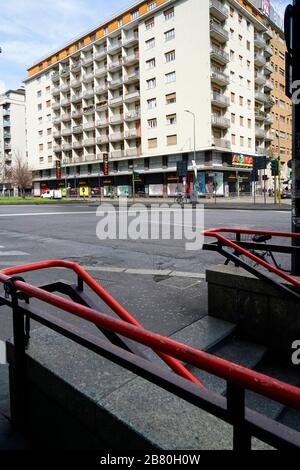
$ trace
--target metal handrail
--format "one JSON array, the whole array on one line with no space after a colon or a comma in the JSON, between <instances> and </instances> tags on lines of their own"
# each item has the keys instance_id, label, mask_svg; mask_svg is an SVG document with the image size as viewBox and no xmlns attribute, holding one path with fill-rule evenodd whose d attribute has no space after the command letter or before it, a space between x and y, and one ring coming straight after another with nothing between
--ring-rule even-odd
<instances>
[{"instance_id":1,"label":"metal handrail","mask_svg":"<svg viewBox=\"0 0 300 470\"><path fill-rule=\"evenodd\" d=\"M151 348L166 359L180 360L235 384L243 388L255 392L289 407L300 410L300 389L294 386L212 355L153 332L143 329L135 319L103 288L81 267L74 262L51 260L20 266L12 267L0 271L0 282L5 283L10 282L16 290L30 297L36 298L49 304L86 320L106 330L119 334ZM20 274L50 267L64 267L72 270L79 276L80 280L85 282L117 313L126 320L120 320L95 310L39 288L20 280L11 278L12 275ZM220 235L215 231L235 231L235 229L213 229L208 236ZM248 232L241 229L240 233ZM247 231L251 233L258 231ZM234 244L237 248L241 248Z\"/></svg>"}]
</instances>

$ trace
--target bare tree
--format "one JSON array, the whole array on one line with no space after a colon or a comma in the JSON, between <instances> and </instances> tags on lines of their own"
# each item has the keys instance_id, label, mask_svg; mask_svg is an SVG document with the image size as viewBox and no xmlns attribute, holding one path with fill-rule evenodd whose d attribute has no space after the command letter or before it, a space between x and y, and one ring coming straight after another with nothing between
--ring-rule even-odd
<instances>
[{"instance_id":1,"label":"bare tree","mask_svg":"<svg viewBox=\"0 0 300 470\"><path fill-rule=\"evenodd\" d=\"M29 169L27 163L19 152L16 152L11 171L11 180L14 185L18 188L24 199L25 197L25 190L32 187L32 173Z\"/></svg>"}]
</instances>

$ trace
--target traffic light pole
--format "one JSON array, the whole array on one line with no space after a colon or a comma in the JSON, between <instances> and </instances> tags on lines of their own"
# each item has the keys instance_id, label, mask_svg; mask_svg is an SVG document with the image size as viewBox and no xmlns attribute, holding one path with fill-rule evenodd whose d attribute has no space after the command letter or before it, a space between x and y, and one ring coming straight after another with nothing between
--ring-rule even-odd
<instances>
[{"instance_id":1,"label":"traffic light pole","mask_svg":"<svg viewBox=\"0 0 300 470\"><path fill-rule=\"evenodd\" d=\"M286 62L286 94L292 98L293 114L293 122L292 141L293 147L292 170L292 233L300 233L300 105L299 94L300 70L300 0L294 0L292 5L288 5L285 15L285 34L287 46ZM300 255L295 253L292 257L292 274L300 276ZM293 246L300 247L300 239L293 239Z\"/></svg>"}]
</instances>

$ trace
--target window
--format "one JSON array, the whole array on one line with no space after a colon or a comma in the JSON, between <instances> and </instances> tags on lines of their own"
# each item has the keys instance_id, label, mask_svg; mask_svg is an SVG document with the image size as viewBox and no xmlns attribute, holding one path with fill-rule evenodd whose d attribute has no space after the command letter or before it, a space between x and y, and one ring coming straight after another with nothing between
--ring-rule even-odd
<instances>
[{"instance_id":1,"label":"window","mask_svg":"<svg viewBox=\"0 0 300 470\"><path fill-rule=\"evenodd\" d=\"M51 100L47 100L49 101L46 101L46 106L48 109L51 105Z\"/></svg>"},{"instance_id":2,"label":"window","mask_svg":"<svg viewBox=\"0 0 300 470\"><path fill-rule=\"evenodd\" d=\"M38 98L41 97L42 93L40 89L38 92L37 90L37 96Z\"/></svg>"},{"instance_id":3,"label":"window","mask_svg":"<svg viewBox=\"0 0 300 470\"><path fill-rule=\"evenodd\" d=\"M167 63L170 62L174 61L175 59L175 50L165 53L165 59Z\"/></svg>"},{"instance_id":4,"label":"window","mask_svg":"<svg viewBox=\"0 0 300 470\"><path fill-rule=\"evenodd\" d=\"M156 78L152 78L152 79L147 80L147 87L148 89L152 89L156 87Z\"/></svg>"},{"instance_id":5,"label":"window","mask_svg":"<svg viewBox=\"0 0 300 470\"><path fill-rule=\"evenodd\" d=\"M166 96L166 104L171 104L176 103L176 92L168 94Z\"/></svg>"},{"instance_id":6,"label":"window","mask_svg":"<svg viewBox=\"0 0 300 470\"><path fill-rule=\"evenodd\" d=\"M167 125L175 125L177 121L177 117L175 112L174 114L167 115L166 117Z\"/></svg>"},{"instance_id":7,"label":"window","mask_svg":"<svg viewBox=\"0 0 300 470\"><path fill-rule=\"evenodd\" d=\"M247 86L249 90L251 87L251 81L249 80L247 80Z\"/></svg>"},{"instance_id":8,"label":"window","mask_svg":"<svg viewBox=\"0 0 300 470\"><path fill-rule=\"evenodd\" d=\"M246 42L247 46L247 50L250 51L251 47L250 45L250 41L247 40L247 44Z\"/></svg>"},{"instance_id":9,"label":"window","mask_svg":"<svg viewBox=\"0 0 300 470\"><path fill-rule=\"evenodd\" d=\"M247 70L250 71L250 66L251 64L249 60L247 60Z\"/></svg>"},{"instance_id":10,"label":"window","mask_svg":"<svg viewBox=\"0 0 300 470\"><path fill-rule=\"evenodd\" d=\"M39 157L39 162L42 163L44 162L44 157Z\"/></svg>"},{"instance_id":11,"label":"window","mask_svg":"<svg viewBox=\"0 0 300 470\"><path fill-rule=\"evenodd\" d=\"M48 163L52 163L52 156L48 156Z\"/></svg>"},{"instance_id":12,"label":"window","mask_svg":"<svg viewBox=\"0 0 300 470\"><path fill-rule=\"evenodd\" d=\"M40 152L43 151L43 144L39 144L39 150Z\"/></svg>"},{"instance_id":13,"label":"window","mask_svg":"<svg viewBox=\"0 0 300 470\"><path fill-rule=\"evenodd\" d=\"M250 138L248 138L248 148L251 148L252 144L252 139Z\"/></svg>"},{"instance_id":14,"label":"window","mask_svg":"<svg viewBox=\"0 0 300 470\"><path fill-rule=\"evenodd\" d=\"M149 109L155 109L156 107L156 98L151 99L147 100L148 108Z\"/></svg>"},{"instance_id":15,"label":"window","mask_svg":"<svg viewBox=\"0 0 300 470\"><path fill-rule=\"evenodd\" d=\"M243 106L243 98L241 95L239 98L239 102L240 106Z\"/></svg>"},{"instance_id":16,"label":"window","mask_svg":"<svg viewBox=\"0 0 300 470\"><path fill-rule=\"evenodd\" d=\"M146 30L152 29L154 27L155 23L154 17L151 18L146 20L145 22L145 26Z\"/></svg>"},{"instance_id":17,"label":"window","mask_svg":"<svg viewBox=\"0 0 300 470\"><path fill-rule=\"evenodd\" d=\"M38 104L38 111L41 111L42 109L42 104Z\"/></svg>"},{"instance_id":18,"label":"window","mask_svg":"<svg viewBox=\"0 0 300 470\"><path fill-rule=\"evenodd\" d=\"M156 9L157 4L156 1L152 1L148 3L148 11L152 11L155 7Z\"/></svg>"},{"instance_id":19,"label":"window","mask_svg":"<svg viewBox=\"0 0 300 470\"><path fill-rule=\"evenodd\" d=\"M47 86L46 89L46 93L49 94L50 92L50 86Z\"/></svg>"},{"instance_id":20,"label":"window","mask_svg":"<svg viewBox=\"0 0 300 470\"><path fill-rule=\"evenodd\" d=\"M40 138L41 137L43 136L43 130L40 130L38 133Z\"/></svg>"},{"instance_id":21,"label":"window","mask_svg":"<svg viewBox=\"0 0 300 470\"><path fill-rule=\"evenodd\" d=\"M42 117L39 117L38 120L38 124L41 125L42 123Z\"/></svg>"},{"instance_id":22,"label":"window","mask_svg":"<svg viewBox=\"0 0 300 470\"><path fill-rule=\"evenodd\" d=\"M243 18L241 14L240 15L239 13L238 18L239 23L242 23L242 20Z\"/></svg>"},{"instance_id":23,"label":"window","mask_svg":"<svg viewBox=\"0 0 300 470\"><path fill-rule=\"evenodd\" d=\"M243 63L243 58L240 54L239 56L239 63L242 67Z\"/></svg>"},{"instance_id":24,"label":"window","mask_svg":"<svg viewBox=\"0 0 300 470\"><path fill-rule=\"evenodd\" d=\"M51 122L51 114L47 115L47 121L50 122Z\"/></svg>"},{"instance_id":25,"label":"window","mask_svg":"<svg viewBox=\"0 0 300 470\"><path fill-rule=\"evenodd\" d=\"M247 102L248 110L251 110L251 100L248 99Z\"/></svg>"},{"instance_id":26,"label":"window","mask_svg":"<svg viewBox=\"0 0 300 470\"><path fill-rule=\"evenodd\" d=\"M148 139L148 148L150 149L157 148L157 138L151 138L153 139Z\"/></svg>"},{"instance_id":27,"label":"window","mask_svg":"<svg viewBox=\"0 0 300 470\"><path fill-rule=\"evenodd\" d=\"M235 103L235 93L231 92L231 103Z\"/></svg>"},{"instance_id":28,"label":"window","mask_svg":"<svg viewBox=\"0 0 300 470\"><path fill-rule=\"evenodd\" d=\"M166 21L169 20L174 17L174 7L170 8L164 11L164 16Z\"/></svg>"},{"instance_id":29,"label":"window","mask_svg":"<svg viewBox=\"0 0 300 470\"><path fill-rule=\"evenodd\" d=\"M156 128L157 126L157 118L151 118L153 119L149 119L148 122L148 127L151 128Z\"/></svg>"},{"instance_id":30,"label":"window","mask_svg":"<svg viewBox=\"0 0 300 470\"><path fill-rule=\"evenodd\" d=\"M235 55L233 50L230 50L230 59L233 60L234 60L234 57Z\"/></svg>"},{"instance_id":31,"label":"window","mask_svg":"<svg viewBox=\"0 0 300 470\"><path fill-rule=\"evenodd\" d=\"M167 136L167 146L176 145L177 145L177 135L171 135Z\"/></svg>"},{"instance_id":32,"label":"window","mask_svg":"<svg viewBox=\"0 0 300 470\"><path fill-rule=\"evenodd\" d=\"M175 71L165 74L165 83L170 83L176 81L176 72Z\"/></svg>"},{"instance_id":33,"label":"window","mask_svg":"<svg viewBox=\"0 0 300 470\"><path fill-rule=\"evenodd\" d=\"M47 135L51 135L52 134L52 130L53 129L49 128L47 130Z\"/></svg>"},{"instance_id":34,"label":"window","mask_svg":"<svg viewBox=\"0 0 300 470\"><path fill-rule=\"evenodd\" d=\"M244 137L242 136L240 136L240 146L243 147L244 145Z\"/></svg>"},{"instance_id":35,"label":"window","mask_svg":"<svg viewBox=\"0 0 300 470\"><path fill-rule=\"evenodd\" d=\"M135 12L134 10L131 14L132 20L136 19L137 17L138 19L139 13L137 9Z\"/></svg>"},{"instance_id":36,"label":"window","mask_svg":"<svg viewBox=\"0 0 300 470\"><path fill-rule=\"evenodd\" d=\"M234 15L234 11L233 7L230 7L230 16L233 17Z\"/></svg>"},{"instance_id":37,"label":"window","mask_svg":"<svg viewBox=\"0 0 300 470\"><path fill-rule=\"evenodd\" d=\"M152 38L146 41L146 48L147 50L151 49L155 47L155 38Z\"/></svg>"},{"instance_id":38,"label":"window","mask_svg":"<svg viewBox=\"0 0 300 470\"><path fill-rule=\"evenodd\" d=\"M244 120L243 116L240 116L240 126L243 127L244 125Z\"/></svg>"},{"instance_id":39,"label":"window","mask_svg":"<svg viewBox=\"0 0 300 470\"><path fill-rule=\"evenodd\" d=\"M234 146L236 143L236 136L237 135L233 134L231 136L231 141Z\"/></svg>"},{"instance_id":40,"label":"window","mask_svg":"<svg viewBox=\"0 0 300 470\"><path fill-rule=\"evenodd\" d=\"M147 69L151 69L155 68L156 64L155 58L153 58L151 59L146 61L146 63Z\"/></svg>"},{"instance_id":41,"label":"window","mask_svg":"<svg viewBox=\"0 0 300 470\"><path fill-rule=\"evenodd\" d=\"M250 118L249 120L248 118L248 128L251 128L251 123L252 123Z\"/></svg>"},{"instance_id":42,"label":"window","mask_svg":"<svg viewBox=\"0 0 300 470\"><path fill-rule=\"evenodd\" d=\"M239 35L239 41L242 42L243 38L243 36L241 35Z\"/></svg>"},{"instance_id":43,"label":"window","mask_svg":"<svg viewBox=\"0 0 300 470\"><path fill-rule=\"evenodd\" d=\"M239 76L239 81L241 87L243 84L243 77L241 76Z\"/></svg>"},{"instance_id":44,"label":"window","mask_svg":"<svg viewBox=\"0 0 300 470\"><path fill-rule=\"evenodd\" d=\"M233 112L231 115L231 123L234 124L235 122L235 115Z\"/></svg>"},{"instance_id":45,"label":"window","mask_svg":"<svg viewBox=\"0 0 300 470\"><path fill-rule=\"evenodd\" d=\"M232 29L230 29L230 35L232 39L234 36L234 30Z\"/></svg>"},{"instance_id":46,"label":"window","mask_svg":"<svg viewBox=\"0 0 300 470\"><path fill-rule=\"evenodd\" d=\"M175 35L175 30L174 28L164 33L165 37L165 41L168 41L174 39Z\"/></svg>"},{"instance_id":47,"label":"window","mask_svg":"<svg viewBox=\"0 0 300 470\"><path fill-rule=\"evenodd\" d=\"M52 142L48 142L47 145L48 149L52 149Z\"/></svg>"},{"instance_id":48,"label":"window","mask_svg":"<svg viewBox=\"0 0 300 470\"><path fill-rule=\"evenodd\" d=\"M235 72L234 71L230 71L230 76L231 80L230 80L233 84L235 81Z\"/></svg>"}]
</instances>

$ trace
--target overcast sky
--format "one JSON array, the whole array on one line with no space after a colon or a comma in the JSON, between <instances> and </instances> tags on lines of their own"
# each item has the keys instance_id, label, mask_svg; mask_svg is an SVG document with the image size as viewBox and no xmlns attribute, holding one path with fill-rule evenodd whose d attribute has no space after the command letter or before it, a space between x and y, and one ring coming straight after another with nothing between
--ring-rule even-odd
<instances>
[{"instance_id":1,"label":"overcast sky","mask_svg":"<svg viewBox=\"0 0 300 470\"><path fill-rule=\"evenodd\" d=\"M26 76L26 69L48 52L61 46L66 42L97 25L120 10L135 2L127 0L0 0L1 9L0 16L0 46L2 50L0 57L0 93L10 88L19 87ZM274 2L282 12L288 2L287 0L277 0Z\"/></svg>"}]
</instances>

